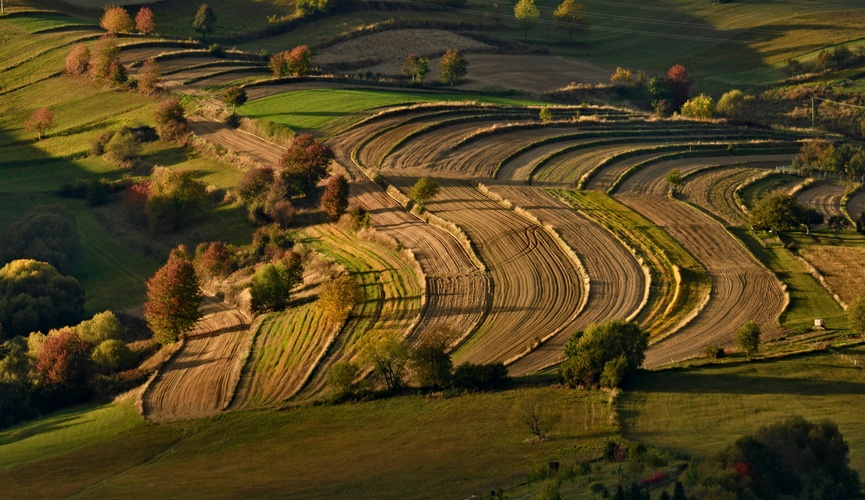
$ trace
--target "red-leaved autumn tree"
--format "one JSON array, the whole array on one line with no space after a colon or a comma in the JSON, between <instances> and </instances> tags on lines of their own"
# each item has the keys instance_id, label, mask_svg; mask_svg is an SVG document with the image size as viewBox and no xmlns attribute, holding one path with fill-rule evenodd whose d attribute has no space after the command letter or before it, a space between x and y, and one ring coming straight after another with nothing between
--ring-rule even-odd
<instances>
[{"instance_id":1,"label":"red-leaved autumn tree","mask_svg":"<svg viewBox=\"0 0 865 500\"><path fill-rule=\"evenodd\" d=\"M111 34L123 33L131 31L134 27L134 23L128 13L123 7L113 6L106 8L100 22L100 26Z\"/></svg>"},{"instance_id":2,"label":"red-leaved autumn tree","mask_svg":"<svg viewBox=\"0 0 865 500\"><path fill-rule=\"evenodd\" d=\"M60 333L48 336L45 340L34 368L43 384L60 387L65 387L84 384L91 372L92 366L90 355L93 348L92 344L82 339L70 329L63 329Z\"/></svg>"},{"instance_id":3,"label":"red-leaved autumn tree","mask_svg":"<svg viewBox=\"0 0 865 500\"><path fill-rule=\"evenodd\" d=\"M65 61L66 67L66 73L69 75L80 75L86 72L90 63L91 56L89 48L84 44L76 44L70 51Z\"/></svg>"},{"instance_id":4,"label":"red-leaved autumn tree","mask_svg":"<svg viewBox=\"0 0 865 500\"><path fill-rule=\"evenodd\" d=\"M679 110L684 103L690 98L690 89L693 82L689 77L687 71L683 65L675 65L668 70L668 74L665 80L671 99L671 103L674 110Z\"/></svg>"},{"instance_id":5,"label":"red-leaved autumn tree","mask_svg":"<svg viewBox=\"0 0 865 500\"><path fill-rule=\"evenodd\" d=\"M329 163L334 157L331 149L319 141L311 134L305 133L297 135L292 143L281 159L281 163L284 168L281 175L286 182L289 194L305 196L312 192L318 182L327 176Z\"/></svg>"},{"instance_id":6,"label":"red-leaved autumn tree","mask_svg":"<svg viewBox=\"0 0 865 500\"><path fill-rule=\"evenodd\" d=\"M47 131L56 126L54 119L54 112L46 107L41 107L34 111L31 115L29 119L25 124L25 130L36 130L38 135L38 139L41 140Z\"/></svg>"},{"instance_id":7,"label":"red-leaved autumn tree","mask_svg":"<svg viewBox=\"0 0 865 500\"><path fill-rule=\"evenodd\" d=\"M202 299L199 279L185 249L179 247L177 251L173 252L166 263L147 283L147 292L148 300L145 304L145 318L157 341L163 344L173 343L192 328L201 316L199 305Z\"/></svg>"},{"instance_id":8,"label":"red-leaved autumn tree","mask_svg":"<svg viewBox=\"0 0 865 500\"><path fill-rule=\"evenodd\" d=\"M152 33L155 27L153 12L149 7L142 7L138 12L135 19L135 26L137 31L146 35Z\"/></svg>"},{"instance_id":9,"label":"red-leaved autumn tree","mask_svg":"<svg viewBox=\"0 0 865 500\"><path fill-rule=\"evenodd\" d=\"M339 218L345 212L348 207L350 186L346 178L342 174L338 174L331 177L328 181L321 199L321 208L328 216L335 220Z\"/></svg>"},{"instance_id":10,"label":"red-leaved autumn tree","mask_svg":"<svg viewBox=\"0 0 865 500\"><path fill-rule=\"evenodd\" d=\"M310 72L312 61L312 51L305 45L294 47L291 51L286 51L276 54L270 58L269 67L276 77L281 77L291 75L301 77Z\"/></svg>"}]
</instances>

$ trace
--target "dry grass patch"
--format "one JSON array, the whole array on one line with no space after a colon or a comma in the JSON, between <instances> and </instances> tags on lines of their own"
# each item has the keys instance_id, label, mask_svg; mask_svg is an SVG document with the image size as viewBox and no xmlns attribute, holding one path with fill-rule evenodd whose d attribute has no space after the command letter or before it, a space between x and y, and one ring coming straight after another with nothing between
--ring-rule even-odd
<instances>
[{"instance_id":1,"label":"dry grass patch","mask_svg":"<svg viewBox=\"0 0 865 500\"><path fill-rule=\"evenodd\" d=\"M814 245L801 248L800 253L822 274L830 288L848 304L854 297L865 293L865 248L855 247L820 245Z\"/></svg>"}]
</instances>

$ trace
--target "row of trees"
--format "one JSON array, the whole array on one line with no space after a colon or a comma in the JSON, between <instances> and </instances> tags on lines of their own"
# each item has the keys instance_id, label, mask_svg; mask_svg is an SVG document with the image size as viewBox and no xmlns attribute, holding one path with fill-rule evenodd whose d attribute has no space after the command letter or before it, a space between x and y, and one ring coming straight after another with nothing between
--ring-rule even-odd
<instances>
[{"instance_id":1,"label":"row of trees","mask_svg":"<svg viewBox=\"0 0 865 500\"><path fill-rule=\"evenodd\" d=\"M667 76L649 78L642 70L635 73L631 70L619 66L610 78L611 84L624 94L637 99L648 101L659 116L666 116L674 112L680 111L682 107L690 98L693 82L684 66L680 65L675 65L668 69Z\"/></svg>"},{"instance_id":2,"label":"row of trees","mask_svg":"<svg viewBox=\"0 0 865 500\"><path fill-rule=\"evenodd\" d=\"M133 20L125 8L117 6L106 6L99 25L110 34L128 33L134 30L142 34L147 35L153 32L155 28L153 13L152 9L148 7L141 7Z\"/></svg>"},{"instance_id":3,"label":"row of trees","mask_svg":"<svg viewBox=\"0 0 865 500\"><path fill-rule=\"evenodd\" d=\"M456 83L462 81L466 77L469 63L458 49L449 49L444 54L439 63L439 81L444 84L449 84L452 86ZM403 65L402 70L403 75L412 78L412 82L417 83L421 83L429 71L428 58L422 57L415 53L411 53L406 58Z\"/></svg>"},{"instance_id":4,"label":"row of trees","mask_svg":"<svg viewBox=\"0 0 865 500\"><path fill-rule=\"evenodd\" d=\"M804 143L793 161L793 166L804 172L814 171L845 174L849 177L865 176L865 150L861 146L845 142L836 142L820 139L815 139Z\"/></svg>"},{"instance_id":5,"label":"row of trees","mask_svg":"<svg viewBox=\"0 0 865 500\"><path fill-rule=\"evenodd\" d=\"M573 35L586 33L590 26L586 9L584 5L573 0L564 0L552 13L553 29L567 33L570 41L573 41ZM540 18L540 12L535 4L535 0L519 0L514 7L514 15L520 28L524 31L524 39L527 39L528 31L536 25Z\"/></svg>"},{"instance_id":6,"label":"row of trees","mask_svg":"<svg viewBox=\"0 0 865 500\"><path fill-rule=\"evenodd\" d=\"M775 232L805 227L807 231L816 226L824 223L824 217L816 208L800 205L792 195L782 191L774 191L767 194L756 203L750 214L750 222L753 229L773 231ZM844 216L836 215L826 221L829 227L838 231L850 224Z\"/></svg>"}]
</instances>

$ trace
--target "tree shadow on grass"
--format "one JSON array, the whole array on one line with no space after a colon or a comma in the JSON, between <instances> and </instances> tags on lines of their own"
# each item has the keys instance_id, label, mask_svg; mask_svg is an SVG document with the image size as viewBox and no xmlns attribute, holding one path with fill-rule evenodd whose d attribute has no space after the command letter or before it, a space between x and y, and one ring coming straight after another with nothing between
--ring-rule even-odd
<instances>
[{"instance_id":1,"label":"tree shadow on grass","mask_svg":"<svg viewBox=\"0 0 865 500\"><path fill-rule=\"evenodd\" d=\"M786 377L774 377L759 375L725 374L720 373L683 373L681 377L672 377L668 375L654 374L635 382L629 390L638 393L720 394L759 395L773 394L784 395L823 396L836 395L865 395L865 382ZM849 367L849 369L860 373L859 368ZM834 365L832 369L845 369Z\"/></svg>"}]
</instances>

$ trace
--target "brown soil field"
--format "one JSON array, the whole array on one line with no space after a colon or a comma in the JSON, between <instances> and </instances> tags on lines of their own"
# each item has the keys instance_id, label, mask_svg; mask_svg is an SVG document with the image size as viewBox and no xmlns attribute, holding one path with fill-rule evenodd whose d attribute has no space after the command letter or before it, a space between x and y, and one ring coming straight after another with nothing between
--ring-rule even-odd
<instances>
[{"instance_id":1,"label":"brown soil field","mask_svg":"<svg viewBox=\"0 0 865 500\"><path fill-rule=\"evenodd\" d=\"M696 209L666 197L668 188L664 179L665 173L675 166L684 172L708 164L715 164L719 158L679 160L652 165L638 172L622 184L615 197L663 229L704 266L712 281L711 295L704 308L687 324L674 334L665 338L650 348L645 365L651 367L701 354L705 347L711 345L725 346L732 343L735 330L746 321L754 321L760 325L765 337L770 338L780 332L778 318L787 302L781 283L772 273L758 263L745 249L742 244L731 235L715 220ZM774 161L774 157L754 157L762 161Z\"/></svg>"},{"instance_id":2,"label":"brown soil field","mask_svg":"<svg viewBox=\"0 0 865 500\"><path fill-rule=\"evenodd\" d=\"M252 134L230 127L223 123L195 115L190 115L188 121L191 129L198 136L212 143L243 156L247 157L264 166L274 167L278 165L281 157L286 150L282 147L264 140Z\"/></svg>"},{"instance_id":3,"label":"brown soil field","mask_svg":"<svg viewBox=\"0 0 865 500\"><path fill-rule=\"evenodd\" d=\"M464 53L493 50L492 46L461 35L442 30L430 29L400 29L374 33L336 44L321 51L316 56L316 64L347 63L370 60L378 60L386 64L399 68L396 72L401 73L402 64L408 54L415 53L423 57L439 56L449 49L458 49ZM435 66L430 63L430 69Z\"/></svg>"},{"instance_id":4,"label":"brown soil field","mask_svg":"<svg viewBox=\"0 0 865 500\"><path fill-rule=\"evenodd\" d=\"M612 234L568 207L539 188L498 185L490 185L489 190L528 212L546 226L552 227L575 253L584 267L589 278L589 293L585 307L572 326L578 330L585 328L591 324L612 318L631 319L641 310L645 303L650 279L635 258ZM531 353L513 363L509 368L516 373L531 373L548 366L552 359L559 361L564 355L564 344L576 330L568 329L560 332Z\"/></svg>"},{"instance_id":5,"label":"brown soil field","mask_svg":"<svg viewBox=\"0 0 865 500\"><path fill-rule=\"evenodd\" d=\"M705 170L694 175L687 177L686 183L680 194L680 198L690 203L697 205L718 217L728 225L735 226L743 226L748 224L747 216L736 203L735 194L736 189L760 173L751 167L737 166Z\"/></svg>"},{"instance_id":6,"label":"brown soil field","mask_svg":"<svg viewBox=\"0 0 865 500\"><path fill-rule=\"evenodd\" d=\"M845 190L845 186L840 184L833 184L820 182L816 182L796 193L796 198L798 202L804 205L813 207L824 216L827 221L829 217L837 215L842 215L840 208L840 202Z\"/></svg>"},{"instance_id":7,"label":"brown soil field","mask_svg":"<svg viewBox=\"0 0 865 500\"><path fill-rule=\"evenodd\" d=\"M558 243L541 227L486 196L464 181L441 180L441 195L425 204L429 211L455 224L466 233L487 266L493 283L492 301L487 315L480 327L454 351L455 364L467 361L478 363L502 361L508 364L525 355L543 340L574 331L576 318L582 307L586 292L580 272ZM414 183L413 177L389 178L400 189L406 189ZM538 365L547 365L559 361L560 352L547 352L548 358L539 357ZM512 375L529 373L514 369Z\"/></svg>"},{"instance_id":8,"label":"brown soil field","mask_svg":"<svg viewBox=\"0 0 865 500\"><path fill-rule=\"evenodd\" d=\"M226 408L232 400L240 373L239 359L249 338L249 320L236 308L208 297L201 306L203 317L186 337L184 346L159 372L143 396L143 414L148 420L159 421L183 418L199 418L217 413Z\"/></svg>"},{"instance_id":9,"label":"brown soil field","mask_svg":"<svg viewBox=\"0 0 865 500\"><path fill-rule=\"evenodd\" d=\"M859 191L851 197L848 201L847 206L847 210L851 217L855 220L863 213L865 213L865 191Z\"/></svg>"},{"instance_id":10,"label":"brown soil field","mask_svg":"<svg viewBox=\"0 0 865 500\"><path fill-rule=\"evenodd\" d=\"M859 248L822 245L803 245L799 252L818 270L834 293L841 297L844 302L849 304L852 299L865 293L865 248Z\"/></svg>"}]
</instances>

